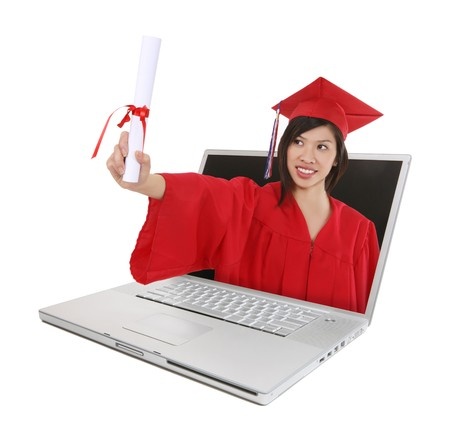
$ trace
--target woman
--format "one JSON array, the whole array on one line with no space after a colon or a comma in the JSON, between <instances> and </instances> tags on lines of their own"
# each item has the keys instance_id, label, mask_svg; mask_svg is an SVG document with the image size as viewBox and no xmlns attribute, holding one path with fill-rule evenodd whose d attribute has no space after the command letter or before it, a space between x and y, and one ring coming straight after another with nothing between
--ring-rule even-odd
<instances>
[{"instance_id":1,"label":"woman","mask_svg":"<svg viewBox=\"0 0 450 432\"><path fill-rule=\"evenodd\" d=\"M150 174L150 157L138 151L136 157L141 165L140 179L136 184L123 182L124 158L127 154L128 133L122 133L119 143L106 164L114 179L123 187L149 196L149 210L130 261L132 274L137 281L143 283L203 269L215 269L216 280L364 313L379 253L375 225L355 210L331 197L329 193L345 170L348 158L344 142L347 133L379 117L379 113L323 78L319 78L308 86L278 104L279 112L289 118L289 123L281 139L278 152L280 180L261 187L249 179L241 177L228 181L198 174ZM357 106L360 111L355 122L345 105Z\"/></svg>"}]
</instances>

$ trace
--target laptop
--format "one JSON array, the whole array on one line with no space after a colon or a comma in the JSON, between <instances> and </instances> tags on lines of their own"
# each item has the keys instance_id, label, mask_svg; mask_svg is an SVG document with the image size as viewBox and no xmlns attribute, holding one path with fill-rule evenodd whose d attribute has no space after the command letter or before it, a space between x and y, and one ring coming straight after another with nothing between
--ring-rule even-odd
<instances>
[{"instance_id":1,"label":"laptop","mask_svg":"<svg viewBox=\"0 0 450 432\"><path fill-rule=\"evenodd\" d=\"M412 156L404 154L349 154L349 168L331 194L361 212L375 223L380 246L380 254L365 314L352 312L214 281L214 269L209 269L144 285L133 282L39 309L39 316L42 321L104 345L113 349L193 379L259 405L267 405L366 331L371 323L393 232ZM277 165L275 161L272 179L263 179L267 151L205 150L199 171L204 174L230 179L236 176L248 176L261 185L278 179Z\"/></svg>"}]
</instances>

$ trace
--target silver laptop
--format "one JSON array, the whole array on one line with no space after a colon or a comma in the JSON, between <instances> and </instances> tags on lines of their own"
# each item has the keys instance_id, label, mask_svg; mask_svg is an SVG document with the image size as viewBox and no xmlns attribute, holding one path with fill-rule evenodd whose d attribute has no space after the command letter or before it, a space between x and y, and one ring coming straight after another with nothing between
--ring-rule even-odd
<instances>
[{"instance_id":1,"label":"silver laptop","mask_svg":"<svg viewBox=\"0 0 450 432\"><path fill-rule=\"evenodd\" d=\"M410 155L376 154L350 154L349 168L334 190L332 195L363 213L376 224L381 251L365 315L213 281L214 268L145 285L134 282L40 309L39 314L41 320L119 351L186 376L257 404L266 405L365 332L371 322L390 244L411 159ZM260 151L206 150L200 168L201 173L226 178L244 175L264 185L264 167L267 153ZM277 181L278 173L274 162L274 172L270 181Z\"/></svg>"}]
</instances>

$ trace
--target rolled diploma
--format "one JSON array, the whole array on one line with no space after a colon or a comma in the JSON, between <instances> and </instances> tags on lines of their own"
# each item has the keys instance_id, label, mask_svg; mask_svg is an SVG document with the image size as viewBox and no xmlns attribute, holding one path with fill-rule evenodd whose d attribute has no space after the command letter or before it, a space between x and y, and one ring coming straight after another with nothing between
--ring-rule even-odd
<instances>
[{"instance_id":1,"label":"rolled diploma","mask_svg":"<svg viewBox=\"0 0 450 432\"><path fill-rule=\"evenodd\" d=\"M149 109L151 101L160 47L161 39L149 36L143 36L142 41L139 65L135 93L134 105L138 108L145 106ZM142 122L138 116L132 115L130 120L129 143L129 151L125 161L125 172L122 180L129 182L138 182L140 170L140 165L137 161L135 155L135 150L143 150L143 134L144 132ZM147 118L147 125L149 119Z\"/></svg>"}]
</instances>

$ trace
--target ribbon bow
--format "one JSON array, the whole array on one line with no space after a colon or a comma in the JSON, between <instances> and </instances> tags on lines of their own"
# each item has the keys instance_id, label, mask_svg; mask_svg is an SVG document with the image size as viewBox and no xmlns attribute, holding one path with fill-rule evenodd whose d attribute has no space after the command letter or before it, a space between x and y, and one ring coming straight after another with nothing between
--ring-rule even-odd
<instances>
[{"instance_id":1,"label":"ribbon bow","mask_svg":"<svg viewBox=\"0 0 450 432\"><path fill-rule=\"evenodd\" d=\"M125 105L114 110L109 116L105 124L96 146L91 158L96 157L108 125L111 118L119 109L126 107L127 111L125 115L121 121L116 125L121 129L125 123L131 120L130 115L134 115L139 117L141 121L143 129L143 143L144 143L146 131L146 117L147 119L151 110L145 106L141 107L137 107L133 105Z\"/></svg>"}]
</instances>

